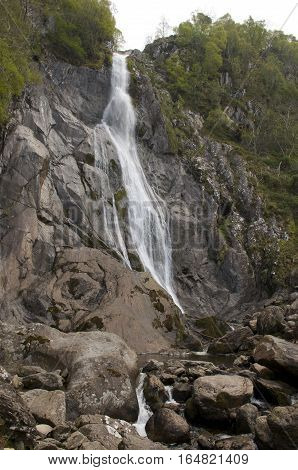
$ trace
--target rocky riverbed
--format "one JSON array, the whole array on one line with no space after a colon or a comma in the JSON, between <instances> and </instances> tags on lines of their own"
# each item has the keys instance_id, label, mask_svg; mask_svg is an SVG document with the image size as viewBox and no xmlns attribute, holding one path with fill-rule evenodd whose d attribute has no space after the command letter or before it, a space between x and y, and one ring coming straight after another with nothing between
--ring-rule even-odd
<instances>
[{"instance_id":1,"label":"rocky riverbed","mask_svg":"<svg viewBox=\"0 0 298 470\"><path fill-rule=\"evenodd\" d=\"M202 337L215 336L213 340L202 339L206 352L192 352L186 349L171 349L157 355L137 355L117 335L97 331L66 334L44 325L37 324L16 328L4 323L0 323L0 444L3 448L28 449L164 449L168 448L233 450L266 449L296 449L298 444L298 406L297 402L298 350L296 331L298 315L296 294L289 294L286 304L276 300L262 310L249 316L233 329L212 317L201 320ZM137 423L141 405L147 408L143 423L146 436L140 435ZM137 398L136 389L141 367L143 404ZM221 328L228 331L222 335Z\"/></svg>"}]
</instances>

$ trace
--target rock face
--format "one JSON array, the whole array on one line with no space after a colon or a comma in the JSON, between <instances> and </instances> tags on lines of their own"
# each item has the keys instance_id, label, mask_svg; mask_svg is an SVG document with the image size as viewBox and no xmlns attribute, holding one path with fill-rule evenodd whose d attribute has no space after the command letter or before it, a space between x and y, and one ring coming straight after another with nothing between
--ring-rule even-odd
<instances>
[{"instance_id":1,"label":"rock face","mask_svg":"<svg viewBox=\"0 0 298 470\"><path fill-rule=\"evenodd\" d=\"M284 375L296 378L298 377L298 345L272 336L265 336L263 340L258 344L254 352L254 357L255 361L270 368L271 369Z\"/></svg>"},{"instance_id":2,"label":"rock face","mask_svg":"<svg viewBox=\"0 0 298 470\"><path fill-rule=\"evenodd\" d=\"M272 448L280 450L286 449L290 450L293 449L297 449L298 443L298 407L297 406L279 407L274 408L267 416L258 417L256 424L256 436L259 447L263 449L272 449Z\"/></svg>"},{"instance_id":3,"label":"rock face","mask_svg":"<svg viewBox=\"0 0 298 470\"><path fill-rule=\"evenodd\" d=\"M222 422L229 420L231 410L247 403L250 399L253 393L253 384L248 378L242 377L236 375L232 376L226 376L216 375L211 377L204 377L197 379L194 383L194 390L192 398L188 400L186 411L188 417L193 421L198 421L203 420L211 422Z\"/></svg>"},{"instance_id":4,"label":"rock face","mask_svg":"<svg viewBox=\"0 0 298 470\"><path fill-rule=\"evenodd\" d=\"M187 442L190 440L190 428L185 419L180 416L172 410L165 408L159 410L151 417L146 426L146 431L148 436L152 441L156 441L165 443L170 444L176 443L177 444Z\"/></svg>"}]
</instances>

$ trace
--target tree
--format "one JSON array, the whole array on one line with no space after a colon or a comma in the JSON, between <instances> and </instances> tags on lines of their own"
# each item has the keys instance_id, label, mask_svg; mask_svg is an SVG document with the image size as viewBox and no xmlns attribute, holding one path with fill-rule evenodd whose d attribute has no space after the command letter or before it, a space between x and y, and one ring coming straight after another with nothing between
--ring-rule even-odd
<instances>
[{"instance_id":1,"label":"tree","mask_svg":"<svg viewBox=\"0 0 298 470\"><path fill-rule=\"evenodd\" d=\"M159 24L155 34L155 39L164 38L168 36L172 32L172 28L171 27L164 16L163 15Z\"/></svg>"}]
</instances>

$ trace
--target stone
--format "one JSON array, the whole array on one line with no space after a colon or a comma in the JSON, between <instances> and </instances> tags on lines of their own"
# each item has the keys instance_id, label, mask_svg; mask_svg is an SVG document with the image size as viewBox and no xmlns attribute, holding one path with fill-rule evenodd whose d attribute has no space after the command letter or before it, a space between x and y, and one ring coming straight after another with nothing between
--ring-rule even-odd
<instances>
[{"instance_id":1,"label":"stone","mask_svg":"<svg viewBox=\"0 0 298 470\"><path fill-rule=\"evenodd\" d=\"M74 430L75 430L73 425L65 423L66 424L61 424L57 426L52 430L51 434L52 438L56 440L61 442L65 441Z\"/></svg>"},{"instance_id":2,"label":"stone","mask_svg":"<svg viewBox=\"0 0 298 470\"><path fill-rule=\"evenodd\" d=\"M50 426L46 424L40 424L36 426L36 431L37 429L38 434L45 437L52 432L53 428Z\"/></svg>"},{"instance_id":3,"label":"stone","mask_svg":"<svg viewBox=\"0 0 298 470\"><path fill-rule=\"evenodd\" d=\"M177 383L173 388L173 399L178 402L181 403L185 402L191 397L193 389L193 385L186 383Z\"/></svg>"},{"instance_id":4,"label":"stone","mask_svg":"<svg viewBox=\"0 0 298 470\"><path fill-rule=\"evenodd\" d=\"M192 397L187 401L186 408L186 415L191 421L198 422L203 419L209 423L219 423L229 420L231 410L239 407L250 401L253 393L253 384L250 379L236 375L216 375L208 377L201 377L194 382L194 391Z\"/></svg>"},{"instance_id":5,"label":"stone","mask_svg":"<svg viewBox=\"0 0 298 470\"><path fill-rule=\"evenodd\" d=\"M295 406L277 407L272 410L267 417L267 423L272 435L273 447L278 450L293 450L298 448L298 405Z\"/></svg>"},{"instance_id":6,"label":"stone","mask_svg":"<svg viewBox=\"0 0 298 470\"><path fill-rule=\"evenodd\" d=\"M23 386L27 389L42 389L50 391L58 390L62 390L64 386L62 377L56 373L45 372L37 373L32 375L28 375L22 379Z\"/></svg>"},{"instance_id":7,"label":"stone","mask_svg":"<svg viewBox=\"0 0 298 470\"><path fill-rule=\"evenodd\" d=\"M12 385L4 383L0 383L0 419L3 425L7 430L9 435L13 437L15 436L22 439L30 445L36 435L36 431L35 427L36 423L34 418L29 408L22 398L20 394L16 391Z\"/></svg>"},{"instance_id":8,"label":"stone","mask_svg":"<svg viewBox=\"0 0 298 470\"><path fill-rule=\"evenodd\" d=\"M250 358L251 357L242 355L238 357L234 360L233 366L234 365L236 367L245 367L249 366L250 362Z\"/></svg>"},{"instance_id":9,"label":"stone","mask_svg":"<svg viewBox=\"0 0 298 470\"><path fill-rule=\"evenodd\" d=\"M147 373L160 370L163 366L164 365L163 363L156 360L152 359L143 367L143 372L146 373Z\"/></svg>"},{"instance_id":10,"label":"stone","mask_svg":"<svg viewBox=\"0 0 298 470\"><path fill-rule=\"evenodd\" d=\"M235 436L228 438L217 440L215 444L215 449L218 450L255 450L258 448L257 447L250 435L243 435L241 436Z\"/></svg>"},{"instance_id":11,"label":"stone","mask_svg":"<svg viewBox=\"0 0 298 470\"><path fill-rule=\"evenodd\" d=\"M98 442L108 450L117 450L118 446L122 439L122 436L118 432L118 431L108 425L102 424L88 424L80 427L79 431L91 442Z\"/></svg>"},{"instance_id":12,"label":"stone","mask_svg":"<svg viewBox=\"0 0 298 470\"><path fill-rule=\"evenodd\" d=\"M198 445L198 449L205 450L211 450L214 448L215 444L215 439L213 435L209 432L203 429L201 429L197 435L196 438Z\"/></svg>"},{"instance_id":13,"label":"stone","mask_svg":"<svg viewBox=\"0 0 298 470\"><path fill-rule=\"evenodd\" d=\"M53 439L49 438L47 438L39 442L35 445L34 450L61 450L62 448L61 444Z\"/></svg>"},{"instance_id":14,"label":"stone","mask_svg":"<svg viewBox=\"0 0 298 470\"><path fill-rule=\"evenodd\" d=\"M150 451L155 450L167 450L167 447L159 443L153 442L146 438L134 435L128 434L123 435L123 440L119 443L118 448L120 450L146 450Z\"/></svg>"},{"instance_id":15,"label":"stone","mask_svg":"<svg viewBox=\"0 0 298 470\"><path fill-rule=\"evenodd\" d=\"M84 443L88 442L88 440L85 435L78 431L76 431L70 435L64 443L64 447L68 450L79 450Z\"/></svg>"},{"instance_id":16,"label":"stone","mask_svg":"<svg viewBox=\"0 0 298 470\"><path fill-rule=\"evenodd\" d=\"M172 410L165 408L161 408L155 412L146 425L146 429L147 435L149 439L155 442L161 442L167 444L178 444L188 442L190 441L190 428L186 420Z\"/></svg>"},{"instance_id":17,"label":"stone","mask_svg":"<svg viewBox=\"0 0 298 470\"><path fill-rule=\"evenodd\" d=\"M276 337L267 335L262 340L257 346L254 352L254 360L259 363L278 373L282 376L287 376L294 379L298 377L298 345Z\"/></svg>"},{"instance_id":18,"label":"stone","mask_svg":"<svg viewBox=\"0 0 298 470\"><path fill-rule=\"evenodd\" d=\"M292 396L298 391L286 383L281 381L277 381L260 378L258 378L255 387L258 393L261 397L266 399L270 404L274 405L278 405L282 406L291 405L292 401Z\"/></svg>"},{"instance_id":19,"label":"stone","mask_svg":"<svg viewBox=\"0 0 298 470\"><path fill-rule=\"evenodd\" d=\"M238 352L242 344L248 339L254 335L249 327L242 327L228 333L224 336L210 343L208 349L208 353L213 354L229 354Z\"/></svg>"},{"instance_id":20,"label":"stone","mask_svg":"<svg viewBox=\"0 0 298 470\"><path fill-rule=\"evenodd\" d=\"M151 409L154 411L162 407L164 403L168 400L168 395L164 386L160 379L154 375L150 375L145 377L144 384L144 396Z\"/></svg>"},{"instance_id":21,"label":"stone","mask_svg":"<svg viewBox=\"0 0 298 470\"><path fill-rule=\"evenodd\" d=\"M91 442L89 441L84 441L81 445L80 450L107 450L100 442L96 441Z\"/></svg>"},{"instance_id":22,"label":"stone","mask_svg":"<svg viewBox=\"0 0 298 470\"><path fill-rule=\"evenodd\" d=\"M254 434L256 420L259 414L257 407L250 403L247 403L236 410L235 429L237 434Z\"/></svg>"},{"instance_id":23,"label":"stone","mask_svg":"<svg viewBox=\"0 0 298 470\"><path fill-rule=\"evenodd\" d=\"M259 449L269 450L274 448L273 447L272 434L267 421L267 416L260 416L256 419L255 430L255 439Z\"/></svg>"},{"instance_id":24,"label":"stone","mask_svg":"<svg viewBox=\"0 0 298 470\"><path fill-rule=\"evenodd\" d=\"M22 397L29 409L32 414L38 422L48 424L54 427L65 423L66 415L66 408L65 393L62 391L49 391L37 389L35 390L31 390L27 392L22 393Z\"/></svg>"},{"instance_id":25,"label":"stone","mask_svg":"<svg viewBox=\"0 0 298 470\"><path fill-rule=\"evenodd\" d=\"M168 385L173 385L175 382L177 378L176 376L171 374L164 373L159 376L161 377L159 377L162 383L167 386Z\"/></svg>"},{"instance_id":26,"label":"stone","mask_svg":"<svg viewBox=\"0 0 298 470\"><path fill-rule=\"evenodd\" d=\"M262 335L273 335L278 336L283 334L285 326L284 312L283 309L277 306L268 307L257 315L257 334Z\"/></svg>"},{"instance_id":27,"label":"stone","mask_svg":"<svg viewBox=\"0 0 298 470\"><path fill-rule=\"evenodd\" d=\"M250 366L250 370L255 373L256 373L258 377L271 380L272 379L274 379L274 373L267 367L261 365L257 363L255 363Z\"/></svg>"},{"instance_id":28,"label":"stone","mask_svg":"<svg viewBox=\"0 0 298 470\"><path fill-rule=\"evenodd\" d=\"M27 365L23 365L18 368L18 375L21 377L25 377L30 376L34 374L42 374L47 372L42 368L38 366Z\"/></svg>"}]
</instances>

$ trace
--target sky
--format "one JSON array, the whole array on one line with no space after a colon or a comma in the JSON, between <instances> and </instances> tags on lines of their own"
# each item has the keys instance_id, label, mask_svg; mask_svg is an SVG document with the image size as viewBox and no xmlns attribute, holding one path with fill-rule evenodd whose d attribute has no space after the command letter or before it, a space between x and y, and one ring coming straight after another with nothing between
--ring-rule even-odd
<instances>
[{"instance_id":1,"label":"sky","mask_svg":"<svg viewBox=\"0 0 298 470\"><path fill-rule=\"evenodd\" d=\"M230 13L234 20L242 22L250 16L257 20L265 20L267 27L271 29L282 29L285 33L294 35L298 38L298 3L294 0L221 0L116 0L112 0L115 10L115 14L117 21L117 25L124 35L126 43L123 49L143 49L146 43L147 38L154 35L162 17L164 16L172 27L176 26L183 21L188 20L191 16L192 12L199 10L210 16L215 20L227 13ZM297 6L289 19L288 17L295 7Z\"/></svg>"}]
</instances>

